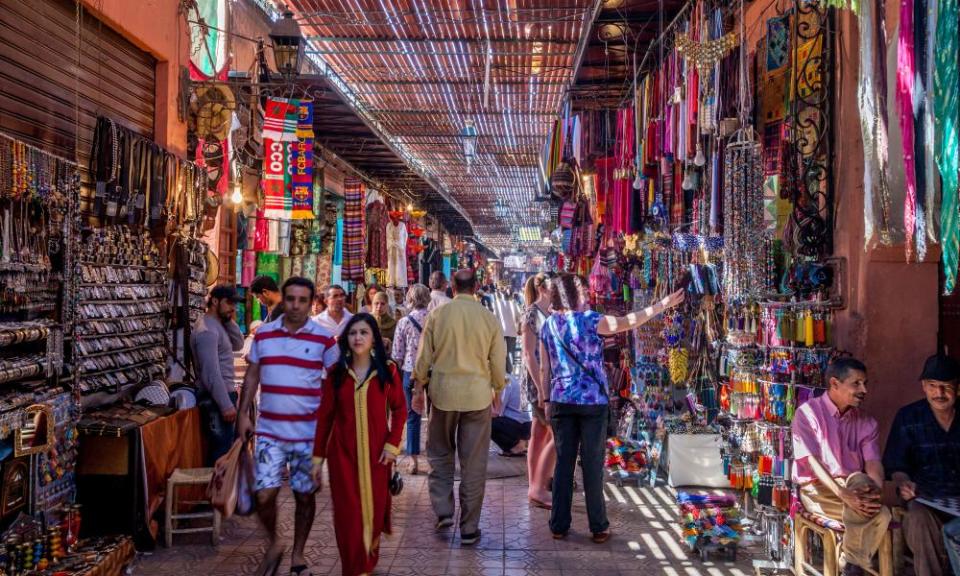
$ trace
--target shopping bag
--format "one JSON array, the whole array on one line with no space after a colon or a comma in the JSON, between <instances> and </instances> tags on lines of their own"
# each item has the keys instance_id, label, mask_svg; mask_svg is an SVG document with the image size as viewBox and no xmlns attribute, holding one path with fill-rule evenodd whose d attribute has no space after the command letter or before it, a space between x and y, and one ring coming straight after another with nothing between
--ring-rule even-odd
<instances>
[{"instance_id":1,"label":"shopping bag","mask_svg":"<svg viewBox=\"0 0 960 576\"><path fill-rule=\"evenodd\" d=\"M236 515L245 516L252 514L256 509L255 486L255 462L253 452L253 442L248 440L244 444L239 456L237 483L237 499L235 511Z\"/></svg>"},{"instance_id":2,"label":"shopping bag","mask_svg":"<svg viewBox=\"0 0 960 576\"><path fill-rule=\"evenodd\" d=\"M216 461L212 478L207 489L207 495L213 507L225 518L231 517L236 509L238 494L238 480L240 456L247 442L237 439L227 453Z\"/></svg>"}]
</instances>

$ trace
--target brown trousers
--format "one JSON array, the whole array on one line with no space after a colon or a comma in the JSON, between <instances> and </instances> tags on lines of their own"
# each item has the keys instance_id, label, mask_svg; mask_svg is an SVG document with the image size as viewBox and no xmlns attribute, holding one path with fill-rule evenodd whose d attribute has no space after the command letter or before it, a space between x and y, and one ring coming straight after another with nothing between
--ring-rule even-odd
<instances>
[{"instance_id":1,"label":"brown trousers","mask_svg":"<svg viewBox=\"0 0 960 576\"><path fill-rule=\"evenodd\" d=\"M439 517L453 517L455 512L454 494L455 454L459 455L461 478L459 490L461 534L474 534L478 528L485 491L488 456L491 437L491 409L464 412L444 411L434 406L430 413L426 450L431 469L429 476L429 492L435 514Z\"/></svg>"},{"instance_id":2,"label":"brown trousers","mask_svg":"<svg viewBox=\"0 0 960 576\"><path fill-rule=\"evenodd\" d=\"M949 521L952 517L912 500L907 505L907 510L903 520L903 532L905 541L913 556L914 570L916 576L942 576L950 573L949 562L944 544L943 533L944 520Z\"/></svg>"},{"instance_id":3,"label":"brown trousers","mask_svg":"<svg viewBox=\"0 0 960 576\"><path fill-rule=\"evenodd\" d=\"M888 527L891 517L891 511L886 507L882 507L879 513L871 518L867 518L844 506L843 502L832 492L817 482L802 486L800 497L804 508L808 511L843 523L845 527L842 543L841 565L848 562L863 567L870 567L872 559L879 549ZM845 479L841 478L836 479L837 484L851 489L867 485L876 487L875 483L865 473L857 472Z\"/></svg>"}]
</instances>

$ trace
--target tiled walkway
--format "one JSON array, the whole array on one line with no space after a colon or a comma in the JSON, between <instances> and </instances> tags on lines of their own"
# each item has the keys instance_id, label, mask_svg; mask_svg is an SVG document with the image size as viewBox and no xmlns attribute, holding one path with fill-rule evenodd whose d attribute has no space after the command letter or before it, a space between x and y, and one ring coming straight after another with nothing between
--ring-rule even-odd
<instances>
[{"instance_id":1,"label":"tiled walkway","mask_svg":"<svg viewBox=\"0 0 960 576\"><path fill-rule=\"evenodd\" d=\"M380 563L376 574L396 576L410 575L517 576L586 576L590 575L745 576L753 574L749 555L742 547L737 563L706 562L686 553L680 542L672 491L667 488L619 488L612 484L607 485L608 512L615 537L601 546L590 542L582 494L575 499L573 531L567 541L553 541L547 526L548 512L527 505L525 477L513 477L488 481L481 525L484 537L475 547L461 548L458 537L451 532L436 534L433 530L434 518L429 502L425 476L406 476L404 493L395 500L394 535L383 539ZM215 549L206 544L180 540L172 550L161 549L142 558L134 574L154 576L210 576L252 574L265 547L265 539L254 518L235 518L225 523L221 546ZM340 575L329 493L319 493L317 519L307 546L307 556L315 574ZM292 537L293 500L289 491L282 494L281 533Z\"/></svg>"}]
</instances>

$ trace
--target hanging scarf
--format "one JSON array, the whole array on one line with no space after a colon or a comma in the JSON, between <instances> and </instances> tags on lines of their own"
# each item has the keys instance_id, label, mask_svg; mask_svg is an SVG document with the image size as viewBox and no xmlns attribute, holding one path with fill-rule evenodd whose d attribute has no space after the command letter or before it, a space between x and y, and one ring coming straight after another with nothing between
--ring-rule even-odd
<instances>
[{"instance_id":1,"label":"hanging scarf","mask_svg":"<svg viewBox=\"0 0 960 576\"><path fill-rule=\"evenodd\" d=\"M874 37L879 33L876 0L868 0L862 5L859 17L860 43L860 70L858 94L864 154L864 215L865 247L869 247L878 228L882 245L890 243L889 232L888 148L885 107L881 106L882 97L876 76L878 68L884 64L878 60L876 44L883 39Z\"/></svg>"},{"instance_id":2,"label":"hanging scarf","mask_svg":"<svg viewBox=\"0 0 960 576\"><path fill-rule=\"evenodd\" d=\"M292 142L289 146L290 155L289 159L291 178L291 190L292 218L296 220L301 219L313 219L313 148L314 142L313 119L313 101L300 101L297 108L298 114L298 122L296 130L296 142Z\"/></svg>"},{"instance_id":3,"label":"hanging scarf","mask_svg":"<svg viewBox=\"0 0 960 576\"><path fill-rule=\"evenodd\" d=\"M914 8L914 0L900 0L900 18L898 46L897 90L896 94L899 111L899 123L901 130L905 175L906 195L904 205L904 219L906 254L907 262L914 256L914 238L918 223L923 217L922 213L918 214L917 205L914 136L914 117L913 94L915 76L913 12Z\"/></svg>"},{"instance_id":4,"label":"hanging scarf","mask_svg":"<svg viewBox=\"0 0 960 576\"><path fill-rule=\"evenodd\" d=\"M958 220L958 195L960 191L958 180L960 173L960 126L958 126L960 102L958 95L960 80L958 69L958 43L956 23L960 20L960 7L957 0L938 0L938 9L936 40L937 51L934 78L934 104L937 136L937 162L942 178L941 233L942 252L945 278L945 294L952 294L956 284L958 260L960 249L960 224Z\"/></svg>"},{"instance_id":5,"label":"hanging scarf","mask_svg":"<svg viewBox=\"0 0 960 576\"><path fill-rule=\"evenodd\" d=\"M924 39L922 52L924 60L922 71L923 94L922 101L922 115L920 119L923 127L922 150L925 178L927 183L925 187L926 225L925 233L927 241L935 243L939 241L937 203L938 186L935 157L934 107L933 105L934 75L936 52L936 16L938 0L922 0L923 21L923 29L917 29Z\"/></svg>"}]
</instances>

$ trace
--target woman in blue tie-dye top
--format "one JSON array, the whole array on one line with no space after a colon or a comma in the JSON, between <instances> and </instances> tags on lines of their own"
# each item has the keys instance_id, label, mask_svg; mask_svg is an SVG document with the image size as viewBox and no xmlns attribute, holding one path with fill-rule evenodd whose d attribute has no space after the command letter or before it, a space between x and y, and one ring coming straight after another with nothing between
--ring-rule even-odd
<instances>
[{"instance_id":1,"label":"woman in blue tie-dye top","mask_svg":"<svg viewBox=\"0 0 960 576\"><path fill-rule=\"evenodd\" d=\"M574 471L578 454L581 462L589 523L594 542L601 543L607 541L610 535L603 497L602 476L609 395L603 361L603 337L634 329L683 301L683 291L678 291L645 309L620 317L602 315L588 308L587 284L580 276L566 274L551 281L551 300L552 312L540 332L540 359L541 374L538 400L543 404L554 433L557 455L557 461L554 473L550 527L555 539L564 538L570 529Z\"/></svg>"}]
</instances>

